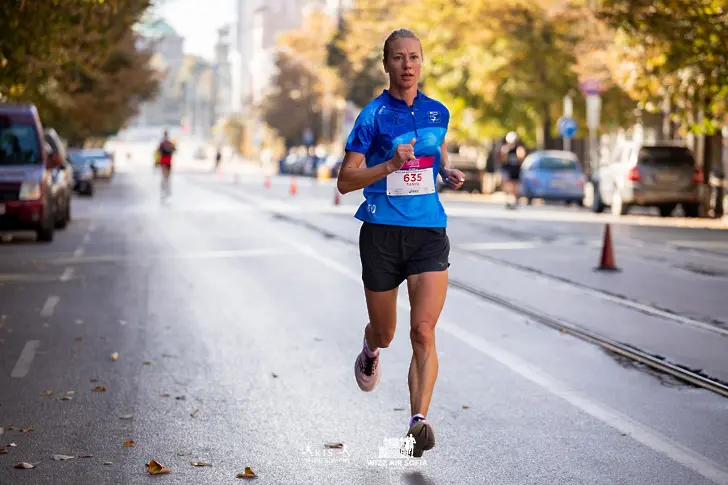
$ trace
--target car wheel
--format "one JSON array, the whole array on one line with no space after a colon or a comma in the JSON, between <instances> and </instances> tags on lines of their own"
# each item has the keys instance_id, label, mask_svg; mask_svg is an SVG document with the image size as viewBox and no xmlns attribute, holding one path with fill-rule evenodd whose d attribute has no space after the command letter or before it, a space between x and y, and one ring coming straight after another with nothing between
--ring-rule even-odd
<instances>
[{"instance_id":1,"label":"car wheel","mask_svg":"<svg viewBox=\"0 0 728 485\"><path fill-rule=\"evenodd\" d=\"M603 202L598 188L598 185L594 184L593 186L592 207L592 211L595 213L601 213L605 210L606 206Z\"/></svg>"},{"instance_id":2,"label":"car wheel","mask_svg":"<svg viewBox=\"0 0 728 485\"><path fill-rule=\"evenodd\" d=\"M94 190L93 185L89 184L87 188L85 189L84 194L85 195L90 197L93 196Z\"/></svg>"},{"instance_id":3,"label":"car wheel","mask_svg":"<svg viewBox=\"0 0 728 485\"><path fill-rule=\"evenodd\" d=\"M681 203L682 207L685 217L691 218L695 218L699 217L700 213L700 203Z\"/></svg>"},{"instance_id":4,"label":"car wheel","mask_svg":"<svg viewBox=\"0 0 728 485\"><path fill-rule=\"evenodd\" d=\"M668 205L664 205L658 206L659 213L661 217L670 217L675 209L676 208L676 204L666 204Z\"/></svg>"}]
</instances>

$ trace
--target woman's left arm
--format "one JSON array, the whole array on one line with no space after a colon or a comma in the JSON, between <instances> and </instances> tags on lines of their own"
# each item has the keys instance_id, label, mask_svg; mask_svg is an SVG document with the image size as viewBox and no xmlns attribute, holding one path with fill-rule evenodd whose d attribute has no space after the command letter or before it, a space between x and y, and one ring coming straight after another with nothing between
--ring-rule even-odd
<instances>
[{"instance_id":1,"label":"woman's left arm","mask_svg":"<svg viewBox=\"0 0 728 485\"><path fill-rule=\"evenodd\" d=\"M444 182L451 188L457 190L463 185L465 178L464 174L459 170L450 168L450 163L446 143L444 140L440 147L441 153L440 170L440 174Z\"/></svg>"}]
</instances>

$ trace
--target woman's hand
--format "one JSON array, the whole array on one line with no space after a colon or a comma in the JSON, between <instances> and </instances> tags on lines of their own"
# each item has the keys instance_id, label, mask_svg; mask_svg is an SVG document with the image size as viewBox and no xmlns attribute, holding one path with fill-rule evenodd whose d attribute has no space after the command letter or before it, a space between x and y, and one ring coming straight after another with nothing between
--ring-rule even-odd
<instances>
[{"instance_id":1,"label":"woman's hand","mask_svg":"<svg viewBox=\"0 0 728 485\"><path fill-rule=\"evenodd\" d=\"M448 187L454 190L457 190L461 188L465 180L464 174L460 171L456 169L446 169L441 173L444 182Z\"/></svg>"}]
</instances>

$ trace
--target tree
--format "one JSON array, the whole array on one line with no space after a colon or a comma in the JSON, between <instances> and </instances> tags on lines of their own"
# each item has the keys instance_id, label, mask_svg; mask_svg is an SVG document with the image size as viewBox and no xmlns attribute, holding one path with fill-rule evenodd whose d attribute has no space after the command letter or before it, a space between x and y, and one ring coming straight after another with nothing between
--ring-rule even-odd
<instances>
[{"instance_id":1,"label":"tree","mask_svg":"<svg viewBox=\"0 0 728 485\"><path fill-rule=\"evenodd\" d=\"M715 133L720 124L720 118L726 114L726 100L728 96L728 10L723 0L604 0L599 15L618 31L615 53L617 64L616 77L628 92L648 111L657 112L664 101L668 100L676 118L688 129L709 135ZM706 115L702 121L696 116L698 112Z\"/></svg>"}]
</instances>

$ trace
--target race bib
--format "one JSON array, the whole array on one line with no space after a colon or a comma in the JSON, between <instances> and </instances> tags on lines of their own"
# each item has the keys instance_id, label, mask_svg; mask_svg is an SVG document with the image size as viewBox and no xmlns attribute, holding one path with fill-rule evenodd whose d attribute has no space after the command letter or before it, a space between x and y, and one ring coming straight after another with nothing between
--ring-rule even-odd
<instances>
[{"instance_id":1,"label":"race bib","mask_svg":"<svg viewBox=\"0 0 728 485\"><path fill-rule=\"evenodd\" d=\"M435 193L435 184L433 172L434 156L427 156L405 162L401 169L392 173L387 176L387 196L404 196L425 195Z\"/></svg>"}]
</instances>

